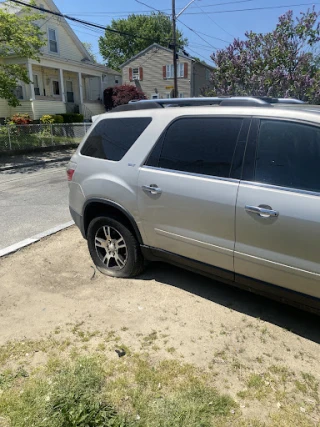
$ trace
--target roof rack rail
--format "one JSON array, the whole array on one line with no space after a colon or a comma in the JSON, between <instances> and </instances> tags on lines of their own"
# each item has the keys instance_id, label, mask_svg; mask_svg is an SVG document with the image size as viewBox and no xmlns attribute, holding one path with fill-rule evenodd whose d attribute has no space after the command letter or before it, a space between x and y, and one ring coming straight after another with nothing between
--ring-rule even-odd
<instances>
[{"instance_id":1,"label":"roof rack rail","mask_svg":"<svg viewBox=\"0 0 320 427\"><path fill-rule=\"evenodd\" d=\"M297 99L289 98L256 97L237 97L233 96L227 97L206 97L161 99L141 100L132 100L128 104L114 108L112 112L128 111L132 110L149 109L175 107L200 106L218 105L221 106L234 106L267 107L271 107L275 104L304 104L304 102Z\"/></svg>"},{"instance_id":2,"label":"roof rack rail","mask_svg":"<svg viewBox=\"0 0 320 427\"><path fill-rule=\"evenodd\" d=\"M197 98L181 98L163 99L141 100L134 100L130 101L128 105L137 105L137 104L143 108L147 105L149 105L149 108L158 108L153 105L157 104L163 107L201 106L210 105L233 106L262 106L266 107L270 106L270 102L267 102L261 99L252 97L199 97Z\"/></svg>"},{"instance_id":3,"label":"roof rack rail","mask_svg":"<svg viewBox=\"0 0 320 427\"><path fill-rule=\"evenodd\" d=\"M264 97L260 97L258 98L268 103L273 104L281 103L282 104L305 104L305 102L298 99L292 98L282 98Z\"/></svg>"}]
</instances>

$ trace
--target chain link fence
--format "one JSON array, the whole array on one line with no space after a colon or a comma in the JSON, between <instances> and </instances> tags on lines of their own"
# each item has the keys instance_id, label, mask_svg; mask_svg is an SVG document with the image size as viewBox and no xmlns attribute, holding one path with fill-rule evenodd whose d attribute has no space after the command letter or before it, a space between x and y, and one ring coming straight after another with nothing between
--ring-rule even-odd
<instances>
[{"instance_id":1,"label":"chain link fence","mask_svg":"<svg viewBox=\"0 0 320 427\"><path fill-rule=\"evenodd\" d=\"M78 145L91 126L91 123L75 123L73 124L41 124L19 125L0 125L0 152L4 152L12 150L19 150L37 147L49 147L70 144Z\"/></svg>"}]
</instances>

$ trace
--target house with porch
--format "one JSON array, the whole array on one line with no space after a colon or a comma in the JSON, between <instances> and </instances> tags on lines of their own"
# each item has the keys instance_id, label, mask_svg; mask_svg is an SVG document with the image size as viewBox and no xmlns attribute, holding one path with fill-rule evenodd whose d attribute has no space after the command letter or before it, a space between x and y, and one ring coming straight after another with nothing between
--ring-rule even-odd
<instances>
[{"instance_id":1,"label":"house with porch","mask_svg":"<svg viewBox=\"0 0 320 427\"><path fill-rule=\"evenodd\" d=\"M64 18L43 12L44 18L36 23L43 31L46 44L41 50L40 62L24 58L13 57L0 59L9 63L19 64L27 68L31 84L26 84L19 82L15 92L21 105L15 108L8 105L6 100L0 98L0 118L9 117L16 113L28 113L33 120L38 120L43 114L59 114L69 112L82 113L88 121L92 116L105 112L103 102L103 90L107 87L121 84L121 73L94 62L78 37ZM0 3L0 7L11 13L22 14L21 6L6 1ZM36 0L37 6L56 12L61 13L52 0ZM30 0L25 0L26 4Z\"/></svg>"},{"instance_id":2,"label":"house with porch","mask_svg":"<svg viewBox=\"0 0 320 427\"><path fill-rule=\"evenodd\" d=\"M122 73L122 79L124 83L134 85L143 91L148 99L165 98L171 98L173 93L173 51L158 44L154 43L121 65ZM177 63L178 85L178 96L184 98L201 96L204 89L212 87L211 74L213 67L206 63L197 61L185 53L177 53L178 59Z\"/></svg>"}]
</instances>

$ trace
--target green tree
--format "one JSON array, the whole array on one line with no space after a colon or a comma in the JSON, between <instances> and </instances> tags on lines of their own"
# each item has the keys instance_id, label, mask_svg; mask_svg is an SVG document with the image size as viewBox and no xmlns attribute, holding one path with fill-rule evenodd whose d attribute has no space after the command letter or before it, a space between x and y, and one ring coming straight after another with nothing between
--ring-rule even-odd
<instances>
[{"instance_id":1,"label":"green tree","mask_svg":"<svg viewBox=\"0 0 320 427\"><path fill-rule=\"evenodd\" d=\"M9 105L15 107L19 105L19 101L14 94L14 90L17 86L19 80L27 84L30 83L27 69L24 65L18 64L12 64L7 61L11 57L15 57L27 59L34 59L39 61L40 49L46 43L41 37L43 33L39 27L33 23L43 17L39 14L30 13L31 9L26 7L22 10L22 14L17 15L13 13L8 13L6 8L0 10L0 98L6 99Z\"/></svg>"},{"instance_id":2,"label":"green tree","mask_svg":"<svg viewBox=\"0 0 320 427\"><path fill-rule=\"evenodd\" d=\"M99 44L100 52L108 66L114 69L119 69L120 65L141 51L145 49L153 43L157 43L165 47L169 47L170 42L172 42L172 25L169 17L161 13L153 13L150 15L129 15L127 19L112 20L112 24L107 27L110 30L116 30L129 35L120 34L106 30L105 35L99 38ZM177 31L177 42L180 48L184 48L187 44L187 40L180 31Z\"/></svg>"},{"instance_id":3,"label":"green tree","mask_svg":"<svg viewBox=\"0 0 320 427\"><path fill-rule=\"evenodd\" d=\"M235 39L227 48L219 50L212 55L215 67L212 73L212 83L213 89L207 92L207 95L243 95L281 97L293 97L314 103L320 103L320 73L318 69L319 58L312 51L318 44L320 40L320 32L319 13L312 9L295 18L291 10L279 17L278 23L273 31L265 34L246 31L244 40Z\"/></svg>"},{"instance_id":4,"label":"green tree","mask_svg":"<svg viewBox=\"0 0 320 427\"><path fill-rule=\"evenodd\" d=\"M91 43L89 42L82 42L83 45L90 55L90 56L92 60L92 61L96 63L97 61L96 56L93 52L93 48Z\"/></svg>"}]
</instances>

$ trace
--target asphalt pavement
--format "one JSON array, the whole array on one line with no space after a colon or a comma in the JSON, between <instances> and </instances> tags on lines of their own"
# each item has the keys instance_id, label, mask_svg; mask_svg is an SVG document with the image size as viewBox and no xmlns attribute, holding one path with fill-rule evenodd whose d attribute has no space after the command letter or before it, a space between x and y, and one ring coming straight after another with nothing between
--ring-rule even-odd
<instances>
[{"instance_id":1,"label":"asphalt pavement","mask_svg":"<svg viewBox=\"0 0 320 427\"><path fill-rule=\"evenodd\" d=\"M7 170L0 172L0 249L2 249L38 234L58 225L65 223L71 220L68 205L68 187L66 173L66 169L67 161L34 165L34 166Z\"/></svg>"}]
</instances>

